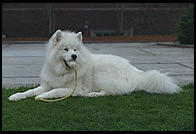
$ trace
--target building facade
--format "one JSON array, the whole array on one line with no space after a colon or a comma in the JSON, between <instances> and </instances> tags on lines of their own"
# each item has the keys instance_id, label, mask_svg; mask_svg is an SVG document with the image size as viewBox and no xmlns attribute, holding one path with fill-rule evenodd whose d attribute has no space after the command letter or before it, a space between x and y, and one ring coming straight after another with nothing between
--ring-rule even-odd
<instances>
[{"instance_id":1,"label":"building facade","mask_svg":"<svg viewBox=\"0 0 196 134\"><path fill-rule=\"evenodd\" d=\"M180 16L185 12L189 4L190 3L2 3L2 34L7 37L47 37L51 35L56 29L68 30L77 32L82 31L85 36L95 37L96 36L112 36L123 35L130 36L137 35L160 34L170 34Z\"/></svg>"}]
</instances>

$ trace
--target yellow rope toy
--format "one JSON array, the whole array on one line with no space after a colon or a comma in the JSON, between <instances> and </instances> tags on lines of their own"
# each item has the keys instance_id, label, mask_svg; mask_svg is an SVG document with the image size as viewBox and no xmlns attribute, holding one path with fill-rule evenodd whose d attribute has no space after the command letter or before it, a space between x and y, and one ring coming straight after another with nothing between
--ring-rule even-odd
<instances>
[{"instance_id":1,"label":"yellow rope toy","mask_svg":"<svg viewBox=\"0 0 196 134\"><path fill-rule=\"evenodd\" d=\"M69 97L75 92L77 85L77 71L78 70L74 69L75 75L74 74L75 80L75 84L73 89L71 93L66 96L56 99L52 100L50 100L42 98L35 98L35 100L43 101L48 102L54 102L65 99Z\"/></svg>"}]
</instances>

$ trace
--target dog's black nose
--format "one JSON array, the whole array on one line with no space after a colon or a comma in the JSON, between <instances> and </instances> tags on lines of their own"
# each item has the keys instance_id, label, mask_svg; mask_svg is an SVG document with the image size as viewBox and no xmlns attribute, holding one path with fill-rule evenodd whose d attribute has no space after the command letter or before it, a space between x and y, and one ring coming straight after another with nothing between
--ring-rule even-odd
<instances>
[{"instance_id":1,"label":"dog's black nose","mask_svg":"<svg viewBox=\"0 0 196 134\"><path fill-rule=\"evenodd\" d=\"M72 54L71 56L74 61L77 57L77 55L76 54Z\"/></svg>"}]
</instances>

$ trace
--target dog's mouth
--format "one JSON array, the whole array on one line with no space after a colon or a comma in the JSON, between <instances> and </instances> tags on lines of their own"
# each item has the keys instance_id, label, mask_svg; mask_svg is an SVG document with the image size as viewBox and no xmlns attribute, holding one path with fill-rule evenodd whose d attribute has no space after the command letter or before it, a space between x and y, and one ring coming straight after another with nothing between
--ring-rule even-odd
<instances>
[{"instance_id":1,"label":"dog's mouth","mask_svg":"<svg viewBox=\"0 0 196 134\"><path fill-rule=\"evenodd\" d=\"M65 68L70 71L71 70L75 67L77 63L76 64L76 60L71 60L65 61L67 60L63 59Z\"/></svg>"},{"instance_id":2,"label":"dog's mouth","mask_svg":"<svg viewBox=\"0 0 196 134\"><path fill-rule=\"evenodd\" d=\"M67 63L65 59L63 59L65 65L67 70L70 70L71 68Z\"/></svg>"}]
</instances>

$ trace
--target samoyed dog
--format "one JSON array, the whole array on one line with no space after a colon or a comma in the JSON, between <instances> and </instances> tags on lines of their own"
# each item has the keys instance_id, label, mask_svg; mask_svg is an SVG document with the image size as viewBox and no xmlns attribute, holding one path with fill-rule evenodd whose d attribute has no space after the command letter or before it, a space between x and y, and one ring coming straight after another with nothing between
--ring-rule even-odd
<instances>
[{"instance_id":1,"label":"samoyed dog","mask_svg":"<svg viewBox=\"0 0 196 134\"><path fill-rule=\"evenodd\" d=\"M9 99L11 101L15 101L29 97L35 96L38 98L57 98L65 96L71 92L72 92L75 83L74 76L74 68L76 68L78 76L77 77L77 87L76 91L71 96L77 96L94 97L108 95L120 95L129 94L135 91L143 90L150 93L175 93L180 92L181 88L177 86L172 78L167 75L167 73L161 73L155 70L145 72L136 68L129 63L129 61L121 57L107 54L93 54L84 46L82 41L83 37L81 32L77 33L66 31L57 30L51 37L46 45L46 52L45 61L43 67L41 71L41 83L39 87L32 89L26 91L22 93L17 93L10 96Z\"/></svg>"}]
</instances>

